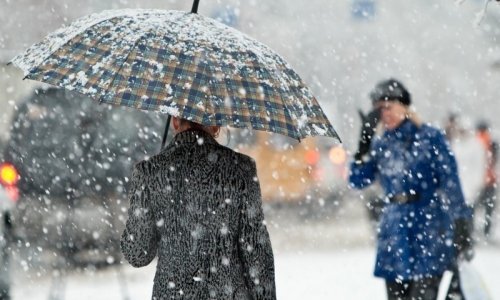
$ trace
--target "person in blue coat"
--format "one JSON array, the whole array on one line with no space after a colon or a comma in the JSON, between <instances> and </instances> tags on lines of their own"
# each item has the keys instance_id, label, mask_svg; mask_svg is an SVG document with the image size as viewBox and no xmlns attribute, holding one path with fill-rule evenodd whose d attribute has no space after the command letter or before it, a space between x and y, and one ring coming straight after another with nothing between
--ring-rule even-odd
<instances>
[{"instance_id":1,"label":"person in blue coat","mask_svg":"<svg viewBox=\"0 0 500 300\"><path fill-rule=\"evenodd\" d=\"M358 189L365 188L378 180L383 189L386 203L381 216L378 233L376 262L374 275L385 279L389 299L436 299L441 278L445 270L455 269L459 255L470 258L472 246L470 236L471 229L472 211L465 203L458 174L456 162L443 133L434 127L419 122L410 110L411 96L402 83L394 79L379 82L370 95L373 102L373 110L367 115L360 113L363 122L358 150L351 165L349 180L351 186ZM383 127L383 133L375 137L376 127Z\"/></svg>"}]
</instances>

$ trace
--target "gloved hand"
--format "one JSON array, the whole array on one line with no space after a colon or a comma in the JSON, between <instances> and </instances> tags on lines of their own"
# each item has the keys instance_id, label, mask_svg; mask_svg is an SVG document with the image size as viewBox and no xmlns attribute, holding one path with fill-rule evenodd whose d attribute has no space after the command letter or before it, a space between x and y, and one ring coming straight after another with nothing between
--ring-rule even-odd
<instances>
[{"instance_id":1,"label":"gloved hand","mask_svg":"<svg viewBox=\"0 0 500 300\"><path fill-rule=\"evenodd\" d=\"M11 217L9 212L5 212L4 215L4 221L3 219L5 227L5 228L10 229L12 228L12 222Z\"/></svg>"},{"instance_id":2,"label":"gloved hand","mask_svg":"<svg viewBox=\"0 0 500 300\"><path fill-rule=\"evenodd\" d=\"M473 243L471 235L473 228L472 221L464 218L457 218L454 223L454 239L453 243L457 250L459 258L469 261L473 258L474 254L473 247Z\"/></svg>"},{"instance_id":3,"label":"gloved hand","mask_svg":"<svg viewBox=\"0 0 500 300\"><path fill-rule=\"evenodd\" d=\"M380 109L374 109L365 116L362 111L358 110L361 120L362 124L361 128L359 144L358 145L358 149L354 157L356 161L361 161L363 156L369 152L372 138L375 133L376 126L380 118Z\"/></svg>"}]
</instances>

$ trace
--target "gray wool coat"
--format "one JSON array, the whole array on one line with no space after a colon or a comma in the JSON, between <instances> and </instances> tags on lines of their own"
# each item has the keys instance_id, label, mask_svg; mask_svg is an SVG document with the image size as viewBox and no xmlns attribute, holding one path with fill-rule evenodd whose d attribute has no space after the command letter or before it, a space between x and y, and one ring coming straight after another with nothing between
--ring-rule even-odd
<instances>
[{"instance_id":1,"label":"gray wool coat","mask_svg":"<svg viewBox=\"0 0 500 300\"><path fill-rule=\"evenodd\" d=\"M147 266L157 255L158 260L153 289L153 299L276 299L273 254L267 229L264 222L260 190L255 163L251 158L220 145L207 133L200 131L187 131L177 134L173 140L163 151L147 160L138 163L135 167L129 193L130 205L126 227L121 238L121 249L126 260L135 267Z\"/></svg>"}]
</instances>

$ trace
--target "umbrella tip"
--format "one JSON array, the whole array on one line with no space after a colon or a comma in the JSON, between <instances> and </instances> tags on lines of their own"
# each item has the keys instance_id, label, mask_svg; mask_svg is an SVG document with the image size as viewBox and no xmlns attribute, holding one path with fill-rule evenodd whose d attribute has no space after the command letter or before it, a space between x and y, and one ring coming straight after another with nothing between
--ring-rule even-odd
<instances>
[{"instance_id":1,"label":"umbrella tip","mask_svg":"<svg viewBox=\"0 0 500 300\"><path fill-rule=\"evenodd\" d=\"M192 8L191 13L196 13L198 12L198 8L199 0L194 0Z\"/></svg>"}]
</instances>

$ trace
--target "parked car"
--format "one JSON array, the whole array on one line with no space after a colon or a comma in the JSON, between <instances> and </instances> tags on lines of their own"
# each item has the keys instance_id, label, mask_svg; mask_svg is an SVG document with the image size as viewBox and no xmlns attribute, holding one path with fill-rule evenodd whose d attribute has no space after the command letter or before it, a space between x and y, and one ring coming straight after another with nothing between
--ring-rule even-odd
<instances>
[{"instance_id":1,"label":"parked car","mask_svg":"<svg viewBox=\"0 0 500 300\"><path fill-rule=\"evenodd\" d=\"M33 249L42 249L33 253L42 257L63 257L68 261L76 263L114 263L120 259L119 240L125 222L127 203L126 190L133 164L159 151L162 133L166 118L159 114L103 105L77 94L54 88L36 90L31 96L19 105L11 124L10 137L4 152L4 161L12 166L20 175L16 187L19 192L19 199L12 214L16 235L30 243Z\"/></svg>"}]
</instances>

